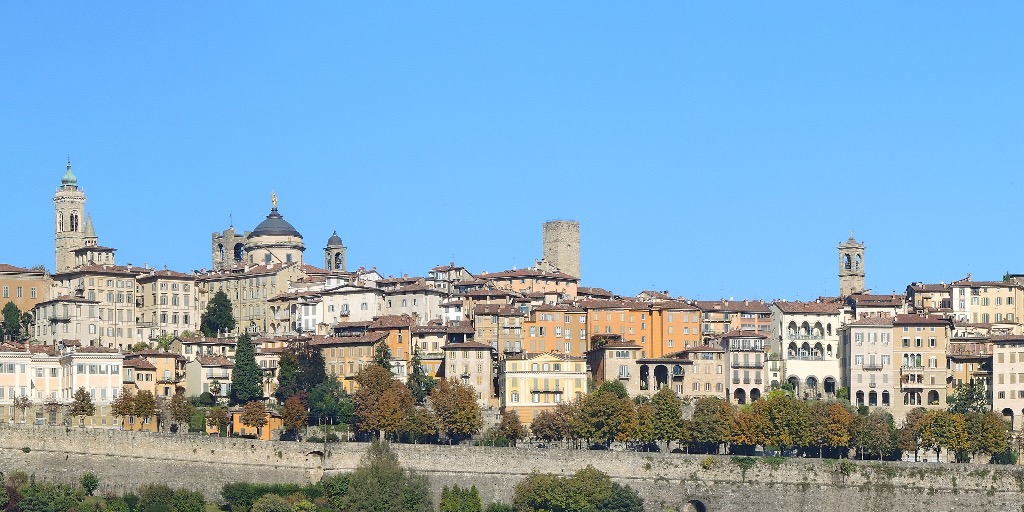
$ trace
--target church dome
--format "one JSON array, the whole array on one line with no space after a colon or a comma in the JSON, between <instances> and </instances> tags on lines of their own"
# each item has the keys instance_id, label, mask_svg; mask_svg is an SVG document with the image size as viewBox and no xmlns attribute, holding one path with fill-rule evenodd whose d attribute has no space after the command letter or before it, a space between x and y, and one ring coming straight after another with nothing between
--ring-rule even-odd
<instances>
[{"instance_id":1,"label":"church dome","mask_svg":"<svg viewBox=\"0 0 1024 512\"><path fill-rule=\"evenodd\" d=\"M72 173L71 168L70 160L68 160L66 172L61 179L62 186L66 186L70 185L75 186L77 185L77 180L76 176Z\"/></svg>"},{"instance_id":2,"label":"church dome","mask_svg":"<svg viewBox=\"0 0 1024 512\"><path fill-rule=\"evenodd\" d=\"M275 206L268 215L249 235L250 239L263 236L289 236L302 238L301 234L288 222L284 220Z\"/></svg>"},{"instance_id":3,"label":"church dome","mask_svg":"<svg viewBox=\"0 0 1024 512\"><path fill-rule=\"evenodd\" d=\"M343 244L342 240L335 230L331 237L328 239L327 244L328 247L340 246L344 245Z\"/></svg>"}]
</instances>

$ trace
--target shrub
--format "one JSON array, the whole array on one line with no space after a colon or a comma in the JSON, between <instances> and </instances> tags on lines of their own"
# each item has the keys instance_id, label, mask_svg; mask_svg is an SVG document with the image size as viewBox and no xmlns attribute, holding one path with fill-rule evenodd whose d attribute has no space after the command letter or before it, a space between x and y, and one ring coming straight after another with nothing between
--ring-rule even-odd
<instances>
[{"instance_id":1,"label":"shrub","mask_svg":"<svg viewBox=\"0 0 1024 512\"><path fill-rule=\"evenodd\" d=\"M266 494L255 501L251 509L251 512L292 512L292 508L289 502L284 498L275 494Z\"/></svg>"},{"instance_id":2,"label":"shrub","mask_svg":"<svg viewBox=\"0 0 1024 512\"><path fill-rule=\"evenodd\" d=\"M486 507L485 512L514 512L514 508L510 505L502 503L496 502L492 502Z\"/></svg>"},{"instance_id":3,"label":"shrub","mask_svg":"<svg viewBox=\"0 0 1024 512\"><path fill-rule=\"evenodd\" d=\"M80 483L82 487L85 491L87 495L92 496L94 492L98 487L99 483L99 479L95 474L91 472L87 472L81 476Z\"/></svg>"},{"instance_id":4,"label":"shrub","mask_svg":"<svg viewBox=\"0 0 1024 512\"><path fill-rule=\"evenodd\" d=\"M710 470L717 466L718 461L713 457L709 457L703 458L700 464L703 470Z\"/></svg>"}]
</instances>

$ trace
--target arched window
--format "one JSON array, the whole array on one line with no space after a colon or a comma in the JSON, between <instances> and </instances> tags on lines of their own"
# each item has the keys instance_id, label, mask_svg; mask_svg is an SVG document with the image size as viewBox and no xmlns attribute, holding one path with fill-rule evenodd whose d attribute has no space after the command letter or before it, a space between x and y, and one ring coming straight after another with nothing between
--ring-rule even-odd
<instances>
[{"instance_id":1,"label":"arched window","mask_svg":"<svg viewBox=\"0 0 1024 512\"><path fill-rule=\"evenodd\" d=\"M62 212L58 214L57 220L58 226L58 231L63 233L64 229L64 221L63 214Z\"/></svg>"},{"instance_id":2,"label":"arched window","mask_svg":"<svg viewBox=\"0 0 1024 512\"><path fill-rule=\"evenodd\" d=\"M223 244L218 244L218 248L219 260L220 262L224 262L225 254L225 250Z\"/></svg>"},{"instance_id":3,"label":"arched window","mask_svg":"<svg viewBox=\"0 0 1024 512\"><path fill-rule=\"evenodd\" d=\"M845 270L851 270L852 268L852 263L851 258L849 254L844 254L843 259L843 265Z\"/></svg>"},{"instance_id":4,"label":"arched window","mask_svg":"<svg viewBox=\"0 0 1024 512\"><path fill-rule=\"evenodd\" d=\"M343 262L343 257L341 253L337 253L334 258L335 262L333 267L337 270L343 270L344 265Z\"/></svg>"},{"instance_id":5,"label":"arched window","mask_svg":"<svg viewBox=\"0 0 1024 512\"><path fill-rule=\"evenodd\" d=\"M236 262L241 262L243 259L243 252L244 252L242 243L237 243L233 249L233 257Z\"/></svg>"},{"instance_id":6,"label":"arched window","mask_svg":"<svg viewBox=\"0 0 1024 512\"><path fill-rule=\"evenodd\" d=\"M325 260L325 269L329 271L332 270L332 259L330 253L328 253Z\"/></svg>"},{"instance_id":7,"label":"arched window","mask_svg":"<svg viewBox=\"0 0 1024 512\"><path fill-rule=\"evenodd\" d=\"M858 254L856 257L856 261L855 266L856 270L860 270L861 268L862 257Z\"/></svg>"},{"instance_id":8,"label":"arched window","mask_svg":"<svg viewBox=\"0 0 1024 512\"><path fill-rule=\"evenodd\" d=\"M74 232L78 232L79 220L78 213L74 211L70 213L70 219L69 223L70 231Z\"/></svg>"}]
</instances>

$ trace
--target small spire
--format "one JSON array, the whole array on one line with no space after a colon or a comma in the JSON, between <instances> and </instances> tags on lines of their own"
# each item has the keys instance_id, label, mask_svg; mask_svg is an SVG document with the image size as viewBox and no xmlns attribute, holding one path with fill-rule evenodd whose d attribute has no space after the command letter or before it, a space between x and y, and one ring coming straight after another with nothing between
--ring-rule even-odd
<instances>
[{"instance_id":1,"label":"small spire","mask_svg":"<svg viewBox=\"0 0 1024 512\"><path fill-rule=\"evenodd\" d=\"M72 172L71 168L70 157L68 157L67 163L66 172L62 178L61 182L63 186L77 186L77 179Z\"/></svg>"},{"instance_id":2,"label":"small spire","mask_svg":"<svg viewBox=\"0 0 1024 512\"><path fill-rule=\"evenodd\" d=\"M96 238L96 234L94 228L93 222L90 214L88 214L85 229L85 236L91 238Z\"/></svg>"}]
</instances>

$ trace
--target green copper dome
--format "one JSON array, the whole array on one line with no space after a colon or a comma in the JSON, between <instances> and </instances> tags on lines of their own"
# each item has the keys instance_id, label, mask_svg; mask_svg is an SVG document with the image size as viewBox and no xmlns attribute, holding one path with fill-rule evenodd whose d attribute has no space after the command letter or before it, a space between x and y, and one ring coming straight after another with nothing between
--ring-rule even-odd
<instances>
[{"instance_id":1,"label":"green copper dome","mask_svg":"<svg viewBox=\"0 0 1024 512\"><path fill-rule=\"evenodd\" d=\"M62 185L66 186L70 185L73 186L77 186L77 179L72 172L71 167L70 160L68 160L66 172L63 176L61 180Z\"/></svg>"}]
</instances>

